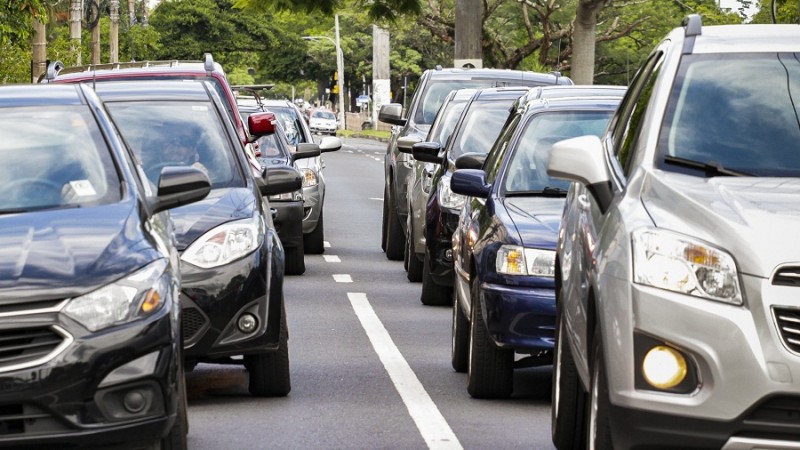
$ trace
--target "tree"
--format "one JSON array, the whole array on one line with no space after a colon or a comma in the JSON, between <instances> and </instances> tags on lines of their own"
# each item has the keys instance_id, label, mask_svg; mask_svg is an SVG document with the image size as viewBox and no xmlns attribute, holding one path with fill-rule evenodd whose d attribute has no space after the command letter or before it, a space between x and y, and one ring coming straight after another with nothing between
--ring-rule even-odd
<instances>
[{"instance_id":1,"label":"tree","mask_svg":"<svg viewBox=\"0 0 800 450\"><path fill-rule=\"evenodd\" d=\"M593 84L594 76L594 68L596 37L596 31L598 16L603 7L607 5L610 0L578 0L577 7L574 23L574 29L572 35L572 57L571 78L577 84Z\"/></svg>"},{"instance_id":2,"label":"tree","mask_svg":"<svg viewBox=\"0 0 800 450\"><path fill-rule=\"evenodd\" d=\"M0 44L7 44L11 42L19 42L29 39L33 29L33 24L32 19L36 18L45 24L47 22L46 5L45 0L6 0L0 4Z\"/></svg>"},{"instance_id":3,"label":"tree","mask_svg":"<svg viewBox=\"0 0 800 450\"><path fill-rule=\"evenodd\" d=\"M279 10L301 12L319 12L329 15L347 6L351 9L366 10L369 18L375 20L382 20L395 21L400 15L409 14L419 14L421 10L421 0L356 0L349 2L342 0L236 0L235 7L262 11Z\"/></svg>"}]
</instances>

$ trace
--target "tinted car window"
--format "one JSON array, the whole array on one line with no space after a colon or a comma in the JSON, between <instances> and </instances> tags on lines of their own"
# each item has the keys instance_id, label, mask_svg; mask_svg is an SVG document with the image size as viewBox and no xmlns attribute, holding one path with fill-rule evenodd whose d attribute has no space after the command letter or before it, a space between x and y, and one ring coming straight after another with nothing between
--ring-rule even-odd
<instances>
[{"instance_id":1,"label":"tinted car window","mask_svg":"<svg viewBox=\"0 0 800 450\"><path fill-rule=\"evenodd\" d=\"M86 107L48 106L47 108L37 107L20 107L6 110L0 109L0 174L0 212L5 212L64 207L82 207L119 201L121 197L119 177L107 146L94 118Z\"/></svg>"},{"instance_id":2,"label":"tinted car window","mask_svg":"<svg viewBox=\"0 0 800 450\"><path fill-rule=\"evenodd\" d=\"M336 120L336 116L331 112L323 111L316 111L310 116L313 118L317 118L331 120Z\"/></svg>"},{"instance_id":3,"label":"tinted car window","mask_svg":"<svg viewBox=\"0 0 800 450\"><path fill-rule=\"evenodd\" d=\"M447 96L452 90L470 88L480 88L504 86L511 84L500 81L484 80L441 80L439 81L431 81L422 95L422 103L421 107L417 108L414 122L418 124L427 125L432 124L439 109Z\"/></svg>"},{"instance_id":4,"label":"tinted car window","mask_svg":"<svg viewBox=\"0 0 800 450\"><path fill-rule=\"evenodd\" d=\"M581 111L577 112L560 112L537 114L526 125L516 145L515 151L510 157L506 172L504 187L507 195L516 192L540 191L546 188L555 188L568 189L570 182L566 180L550 178L547 172L547 163L552 145L561 140L586 135L593 135L600 136L605 129L613 112L600 112Z\"/></svg>"},{"instance_id":5,"label":"tinted car window","mask_svg":"<svg viewBox=\"0 0 800 450\"><path fill-rule=\"evenodd\" d=\"M205 171L212 183L212 188L244 186L244 181L237 171L228 140L219 117L212 106L204 102L116 102L106 104L127 143L140 159L148 178L153 184L157 184L161 169L166 166L195 166Z\"/></svg>"},{"instance_id":6,"label":"tinted car window","mask_svg":"<svg viewBox=\"0 0 800 450\"><path fill-rule=\"evenodd\" d=\"M486 173L486 178L487 182L492 183L495 181L505 155L509 148L510 143L519 124L522 116L521 114L514 114L502 130L497 140L494 145L494 148L490 151L484 164L484 169Z\"/></svg>"},{"instance_id":7,"label":"tinted car window","mask_svg":"<svg viewBox=\"0 0 800 450\"><path fill-rule=\"evenodd\" d=\"M441 112L442 116L438 118L438 122L434 123L430 131L428 138L433 141L446 145L448 140L454 129L466 105L466 101L461 102L451 101L447 106L445 110Z\"/></svg>"},{"instance_id":8,"label":"tinted car window","mask_svg":"<svg viewBox=\"0 0 800 450\"><path fill-rule=\"evenodd\" d=\"M457 134L448 155L453 162L462 154L471 152L488 153L498 136L509 115L509 100L500 102L474 102L466 112Z\"/></svg>"},{"instance_id":9,"label":"tinted car window","mask_svg":"<svg viewBox=\"0 0 800 450\"><path fill-rule=\"evenodd\" d=\"M800 152L796 149L800 138L800 62L797 54L758 53L760 54L723 55L703 54L684 56L679 70L675 88L672 92L659 140L659 152L661 156L670 156L719 165L731 169L759 176L800 176Z\"/></svg>"},{"instance_id":10,"label":"tinted car window","mask_svg":"<svg viewBox=\"0 0 800 450\"><path fill-rule=\"evenodd\" d=\"M307 142L305 136L299 131L303 128L299 121L304 120L296 114L296 110L288 107L272 106L267 106L268 111L275 113L280 123L284 130L287 139L291 145Z\"/></svg>"}]
</instances>

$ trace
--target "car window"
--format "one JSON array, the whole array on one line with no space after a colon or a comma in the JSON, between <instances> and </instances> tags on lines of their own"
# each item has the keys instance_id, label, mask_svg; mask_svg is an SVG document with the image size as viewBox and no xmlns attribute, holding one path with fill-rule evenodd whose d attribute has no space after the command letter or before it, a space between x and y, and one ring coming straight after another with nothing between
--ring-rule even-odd
<instances>
[{"instance_id":1,"label":"car window","mask_svg":"<svg viewBox=\"0 0 800 450\"><path fill-rule=\"evenodd\" d=\"M509 109L515 99L509 99L504 101L472 102L464 113L455 135L451 146L448 150L448 158L453 161L463 154L471 152L488 153L501 131L510 113Z\"/></svg>"},{"instance_id":2,"label":"car window","mask_svg":"<svg viewBox=\"0 0 800 450\"><path fill-rule=\"evenodd\" d=\"M546 188L568 189L570 181L550 178L547 172L547 163L552 145L560 140L587 135L601 136L607 126L613 111L571 111L569 112L555 112L535 114L527 123L515 144L513 152L510 156L505 172L503 186L507 195L516 192L540 191Z\"/></svg>"},{"instance_id":3,"label":"car window","mask_svg":"<svg viewBox=\"0 0 800 450\"><path fill-rule=\"evenodd\" d=\"M468 101L452 100L443 106L443 110L439 112L429 132L428 140L440 143L445 146L457 123Z\"/></svg>"},{"instance_id":4,"label":"car window","mask_svg":"<svg viewBox=\"0 0 800 450\"><path fill-rule=\"evenodd\" d=\"M509 150L509 146L517 128L521 120L522 114L514 114L502 129L493 147L490 151L484 164L484 169L486 173L486 179L488 183L494 183L497 177L505 155Z\"/></svg>"},{"instance_id":5,"label":"car window","mask_svg":"<svg viewBox=\"0 0 800 450\"><path fill-rule=\"evenodd\" d=\"M800 64L797 54L759 53L755 54L701 54L684 56L667 108L659 139L659 157L670 156L716 165L757 176L800 176L800 152L796 149L800 138ZM668 170L683 170L671 165L661 165Z\"/></svg>"},{"instance_id":6,"label":"car window","mask_svg":"<svg viewBox=\"0 0 800 450\"><path fill-rule=\"evenodd\" d=\"M336 119L335 115L331 112L325 111L316 111L312 114L311 118L315 118L327 120L336 120Z\"/></svg>"},{"instance_id":7,"label":"car window","mask_svg":"<svg viewBox=\"0 0 800 450\"><path fill-rule=\"evenodd\" d=\"M111 155L95 119L87 108L71 106L50 106L46 108L34 107L0 108L0 189L4 193L0 197L0 213L64 207L82 207L119 201L121 197L120 180Z\"/></svg>"},{"instance_id":8,"label":"car window","mask_svg":"<svg viewBox=\"0 0 800 450\"><path fill-rule=\"evenodd\" d=\"M296 145L300 143L308 142L302 132L302 124L299 122L303 120L297 113L297 111L289 107L271 106L267 106L268 110L275 113L286 135L288 142L292 145Z\"/></svg>"},{"instance_id":9,"label":"car window","mask_svg":"<svg viewBox=\"0 0 800 450\"><path fill-rule=\"evenodd\" d=\"M150 181L156 186L162 168L168 166L192 166L200 168L210 177L212 188L244 186L241 173L237 171L235 156L220 119L212 105L205 102L164 102L110 102L106 104L121 133L139 159Z\"/></svg>"}]
</instances>

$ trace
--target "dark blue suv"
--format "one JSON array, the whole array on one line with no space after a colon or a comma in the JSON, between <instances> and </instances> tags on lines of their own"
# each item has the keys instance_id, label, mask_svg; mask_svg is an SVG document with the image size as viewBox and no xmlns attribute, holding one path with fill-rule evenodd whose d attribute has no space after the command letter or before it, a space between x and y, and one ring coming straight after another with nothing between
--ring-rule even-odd
<instances>
[{"instance_id":1,"label":"dark blue suv","mask_svg":"<svg viewBox=\"0 0 800 450\"><path fill-rule=\"evenodd\" d=\"M167 209L201 200L209 191L209 179L199 168L164 166L149 184L135 156L126 149L94 92L83 84L58 86L0 86L0 262L0 428L0 447L67 448L90 446L106 448L149 447L183 449L186 445L187 424L179 314L179 264L173 227Z\"/></svg>"}]
</instances>

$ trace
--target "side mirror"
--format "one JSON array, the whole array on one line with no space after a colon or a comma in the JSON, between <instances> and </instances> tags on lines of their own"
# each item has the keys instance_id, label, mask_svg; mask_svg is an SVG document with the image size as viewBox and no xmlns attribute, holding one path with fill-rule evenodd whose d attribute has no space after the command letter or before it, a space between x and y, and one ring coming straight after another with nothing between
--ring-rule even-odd
<instances>
[{"instance_id":1,"label":"side mirror","mask_svg":"<svg viewBox=\"0 0 800 450\"><path fill-rule=\"evenodd\" d=\"M416 143L422 142L420 138L413 136L405 136L397 138L397 148L399 152L403 153L412 154L412 148Z\"/></svg>"},{"instance_id":2,"label":"side mirror","mask_svg":"<svg viewBox=\"0 0 800 450\"><path fill-rule=\"evenodd\" d=\"M418 142L412 146L412 153L415 159L419 161L441 164L442 160L440 153L442 147L440 143L436 142Z\"/></svg>"},{"instance_id":3,"label":"side mirror","mask_svg":"<svg viewBox=\"0 0 800 450\"><path fill-rule=\"evenodd\" d=\"M598 136L588 135L556 142L551 149L547 166L547 172L551 177L564 179L583 184L595 199L601 212L605 213L613 200L613 192L611 180L608 174L605 162L603 146Z\"/></svg>"},{"instance_id":4,"label":"side mirror","mask_svg":"<svg viewBox=\"0 0 800 450\"><path fill-rule=\"evenodd\" d=\"M491 189L491 185L486 183L486 175L483 170L475 169L459 169L454 171L450 181L452 192L464 195L481 198L488 198Z\"/></svg>"},{"instance_id":5,"label":"side mirror","mask_svg":"<svg viewBox=\"0 0 800 450\"><path fill-rule=\"evenodd\" d=\"M256 138L272 134L276 131L278 124L275 114L270 112L261 112L259 113L254 113L248 116L248 127L250 135Z\"/></svg>"},{"instance_id":6,"label":"side mirror","mask_svg":"<svg viewBox=\"0 0 800 450\"><path fill-rule=\"evenodd\" d=\"M159 212L198 201L206 197L211 188L211 183L206 173L197 168L189 166L168 166L161 169L156 196L148 199L153 208L154 212Z\"/></svg>"},{"instance_id":7,"label":"side mirror","mask_svg":"<svg viewBox=\"0 0 800 450\"><path fill-rule=\"evenodd\" d=\"M261 195L265 196L281 194L298 190L302 188L302 177L299 171L293 167L285 166L271 166L266 168L262 180L258 184Z\"/></svg>"},{"instance_id":8,"label":"side mirror","mask_svg":"<svg viewBox=\"0 0 800 450\"><path fill-rule=\"evenodd\" d=\"M391 103L387 104L383 104L379 110L378 119L379 121L394 125L398 125L403 126L406 124L406 119L402 118L402 112L403 106L398 103Z\"/></svg>"},{"instance_id":9,"label":"side mirror","mask_svg":"<svg viewBox=\"0 0 800 450\"><path fill-rule=\"evenodd\" d=\"M340 138L331 136L323 137L319 145L320 150L324 153L327 152L338 151L342 146L342 142Z\"/></svg>"},{"instance_id":10,"label":"side mirror","mask_svg":"<svg viewBox=\"0 0 800 450\"><path fill-rule=\"evenodd\" d=\"M296 161L300 159L315 157L321 155L320 146L314 143L299 143L296 147L296 151L292 155L292 161Z\"/></svg>"},{"instance_id":11,"label":"side mirror","mask_svg":"<svg viewBox=\"0 0 800 450\"><path fill-rule=\"evenodd\" d=\"M470 152L462 155L456 159L455 164L456 169L482 169L488 154L474 152Z\"/></svg>"}]
</instances>

